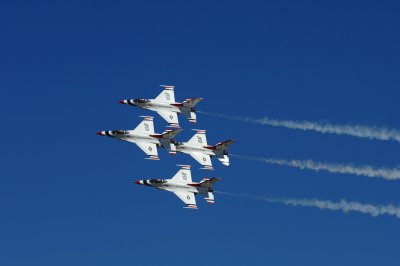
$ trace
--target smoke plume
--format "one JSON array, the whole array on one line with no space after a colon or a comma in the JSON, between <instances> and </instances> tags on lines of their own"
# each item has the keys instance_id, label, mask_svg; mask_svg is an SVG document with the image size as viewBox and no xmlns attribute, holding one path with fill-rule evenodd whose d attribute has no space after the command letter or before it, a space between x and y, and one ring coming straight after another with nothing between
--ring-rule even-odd
<instances>
[{"instance_id":1,"label":"smoke plume","mask_svg":"<svg viewBox=\"0 0 400 266\"><path fill-rule=\"evenodd\" d=\"M312 131L329 134L346 135L362 138L382 140L392 140L400 142L400 131L398 130L375 126L357 125L349 125L351 124L342 125L332 124L328 122L299 121L273 119L266 117L260 118L246 117L232 116L220 114L198 111L200 113L217 117L234 120L278 127L307 131Z\"/></svg>"},{"instance_id":2,"label":"smoke plume","mask_svg":"<svg viewBox=\"0 0 400 266\"><path fill-rule=\"evenodd\" d=\"M244 159L258 161L270 164L293 167L304 170L305 169L316 171L326 171L331 173L350 174L360 176L364 176L374 178L382 178L388 180L395 180L400 179L400 168L375 168L371 166L367 165L355 166L351 164L325 163L327 162L316 162L312 160L295 160L277 159L269 158L251 157L231 154L231 156Z\"/></svg>"},{"instance_id":3,"label":"smoke plume","mask_svg":"<svg viewBox=\"0 0 400 266\"><path fill-rule=\"evenodd\" d=\"M279 203L291 206L302 207L310 207L317 208L322 210L341 211L346 213L349 212L357 212L370 215L376 217L382 215L390 215L400 219L400 207L395 205L385 205L365 204L357 202L353 202L349 201L343 199L337 202L332 201L328 200L312 199L281 198L267 196L262 196L258 197L225 192L215 191L216 192L224 195L261 200L273 203Z\"/></svg>"}]
</instances>

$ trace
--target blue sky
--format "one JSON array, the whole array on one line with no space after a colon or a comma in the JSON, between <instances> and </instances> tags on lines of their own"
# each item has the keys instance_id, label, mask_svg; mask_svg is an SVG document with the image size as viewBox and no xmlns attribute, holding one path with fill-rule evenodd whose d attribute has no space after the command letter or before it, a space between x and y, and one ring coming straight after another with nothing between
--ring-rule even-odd
<instances>
[{"instance_id":1,"label":"blue sky","mask_svg":"<svg viewBox=\"0 0 400 266\"><path fill-rule=\"evenodd\" d=\"M255 200L217 195L215 206L209 206L198 197L199 211L183 209L180 201L170 194L135 185L133 180L153 177L170 178L178 169L175 164L192 164L195 181L207 176L220 176L223 180L216 184L216 189L227 192L297 198L318 198L336 201L341 199L378 204L400 203L400 182L363 177L307 171L232 158L230 167L224 167L215 161L215 172L201 171L193 160L182 154L172 157L162 150L158 162L143 160L144 154L134 145L100 137L94 133L100 130L134 128L140 121L139 115L154 115L146 111L118 104L118 100L128 98L152 98L160 92L159 84L174 84L177 100L193 97L205 97L198 109L217 113L294 120L328 121L338 124L364 124L399 129L399 89L400 5L395 1L281 1L274 3L263 1L40 1L3 1L0 5L0 82L2 103L0 107L2 160L0 183L0 264L7 266L34 265L167 265L242 264L283 266L290 265L399 265L400 221L392 216L371 217L365 214L324 211L313 208L292 207ZM374 141L344 136L326 135L231 121L199 114L197 128L206 129L210 144L230 138L237 140L230 152L242 155L292 159L313 159L319 161L393 167L399 166L400 144L392 141ZM190 124L181 119L184 130L177 139L184 140L191 138ZM155 116L156 132L162 132L166 124L160 117Z\"/></svg>"}]
</instances>

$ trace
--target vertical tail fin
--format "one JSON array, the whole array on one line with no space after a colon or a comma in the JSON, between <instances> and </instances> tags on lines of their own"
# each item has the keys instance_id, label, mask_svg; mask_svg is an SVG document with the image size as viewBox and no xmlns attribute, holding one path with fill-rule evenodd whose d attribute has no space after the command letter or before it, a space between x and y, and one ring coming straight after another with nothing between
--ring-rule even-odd
<instances>
[{"instance_id":1,"label":"vertical tail fin","mask_svg":"<svg viewBox=\"0 0 400 266\"><path fill-rule=\"evenodd\" d=\"M189 98L185 100L182 104L184 107L193 107L205 98L196 97L198 98Z\"/></svg>"},{"instance_id":2,"label":"vertical tail fin","mask_svg":"<svg viewBox=\"0 0 400 266\"><path fill-rule=\"evenodd\" d=\"M227 150L228 146L235 142L234 140L228 140L226 141L220 142L215 145L215 149L218 150Z\"/></svg>"},{"instance_id":3,"label":"vertical tail fin","mask_svg":"<svg viewBox=\"0 0 400 266\"><path fill-rule=\"evenodd\" d=\"M221 178L215 177L213 178L203 178L199 183L200 186L203 187L211 188L213 184L221 180Z\"/></svg>"}]
</instances>

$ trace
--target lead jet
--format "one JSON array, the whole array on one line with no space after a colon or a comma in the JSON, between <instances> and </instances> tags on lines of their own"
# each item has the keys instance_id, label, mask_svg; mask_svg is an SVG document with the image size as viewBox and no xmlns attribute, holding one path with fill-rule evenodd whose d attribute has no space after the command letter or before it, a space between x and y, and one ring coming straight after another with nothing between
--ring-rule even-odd
<instances>
[{"instance_id":1,"label":"lead jet","mask_svg":"<svg viewBox=\"0 0 400 266\"><path fill-rule=\"evenodd\" d=\"M182 129L172 130L166 130L163 134L158 134L154 133L154 128L153 117L147 116L140 116L144 118L142 122L133 130L122 130L100 131L95 134L103 136L107 136L112 137L117 139L134 143L145 152L148 157L144 159L159 160L158 154L157 147L163 147L169 150L172 155L176 153L174 144L171 142L172 138L176 136Z\"/></svg>"},{"instance_id":2,"label":"lead jet","mask_svg":"<svg viewBox=\"0 0 400 266\"><path fill-rule=\"evenodd\" d=\"M200 194L204 195L206 201L210 204L214 204L213 184L221 179L219 178L204 178L199 182L193 182L189 165L177 165L182 167L171 179L160 179L138 180L134 182L139 185L144 185L154 187L158 189L172 192L178 197L186 204L185 208L197 209L195 195Z\"/></svg>"},{"instance_id":3,"label":"lead jet","mask_svg":"<svg viewBox=\"0 0 400 266\"><path fill-rule=\"evenodd\" d=\"M175 102L174 90L174 86L160 85L165 89L154 99L128 99L118 101L122 104L137 106L141 108L150 110L155 111L164 119L168 122L171 127L179 128L178 114L183 114L191 123L196 123L196 111L194 107L198 103L204 99L202 98L191 98L187 99L181 103L179 102Z\"/></svg>"},{"instance_id":4,"label":"lead jet","mask_svg":"<svg viewBox=\"0 0 400 266\"><path fill-rule=\"evenodd\" d=\"M220 142L213 146L207 144L206 131L202 130L194 129L197 133L187 142L178 142L174 141L175 146L177 152L185 153L190 155L198 162L203 166L202 170L203 169L213 170L211 159L212 156L216 156L219 161L225 166L229 166L228 146L234 142L233 140L229 140L222 142Z\"/></svg>"}]
</instances>

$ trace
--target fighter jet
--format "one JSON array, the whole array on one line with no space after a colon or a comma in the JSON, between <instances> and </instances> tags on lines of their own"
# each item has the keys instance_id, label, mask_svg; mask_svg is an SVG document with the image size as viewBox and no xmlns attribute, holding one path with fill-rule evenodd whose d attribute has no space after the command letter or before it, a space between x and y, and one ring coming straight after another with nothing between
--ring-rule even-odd
<instances>
[{"instance_id":1,"label":"fighter jet","mask_svg":"<svg viewBox=\"0 0 400 266\"><path fill-rule=\"evenodd\" d=\"M133 130L122 130L100 131L95 134L103 136L107 136L134 143L146 153L148 157L144 159L159 160L157 149L157 147L163 147L169 150L169 153L174 154L177 152L175 146L170 140L177 135L182 129L171 130L167 130L161 134L154 133L153 117L149 116L140 116L144 118L142 122Z\"/></svg>"},{"instance_id":2,"label":"fighter jet","mask_svg":"<svg viewBox=\"0 0 400 266\"><path fill-rule=\"evenodd\" d=\"M150 186L155 188L172 192L183 201L187 205L183 208L197 209L195 195L200 194L204 195L207 202L214 205L213 183L214 183L220 180L220 178L204 178L199 182L193 182L191 175L190 166L186 165L177 165L182 168L170 179L159 179L139 180L135 181L136 184Z\"/></svg>"},{"instance_id":3,"label":"fighter jet","mask_svg":"<svg viewBox=\"0 0 400 266\"><path fill-rule=\"evenodd\" d=\"M154 99L128 99L118 101L122 104L125 104L134 106L155 111L164 119L168 122L171 127L180 128L177 114L183 114L191 123L196 123L196 114L195 105L200 102L204 98L191 98L187 99L181 103L175 101L174 90L174 86L164 85L160 85L165 89Z\"/></svg>"},{"instance_id":4,"label":"fighter jet","mask_svg":"<svg viewBox=\"0 0 400 266\"><path fill-rule=\"evenodd\" d=\"M177 152L185 153L190 155L198 162L203 166L202 170L203 169L213 170L211 159L212 156L216 156L217 158L223 165L228 166L229 164L228 150L228 146L234 142L233 140L229 140L222 142L217 143L215 146L207 145L206 132L205 130L192 129L197 133L187 142L174 142Z\"/></svg>"}]
</instances>

